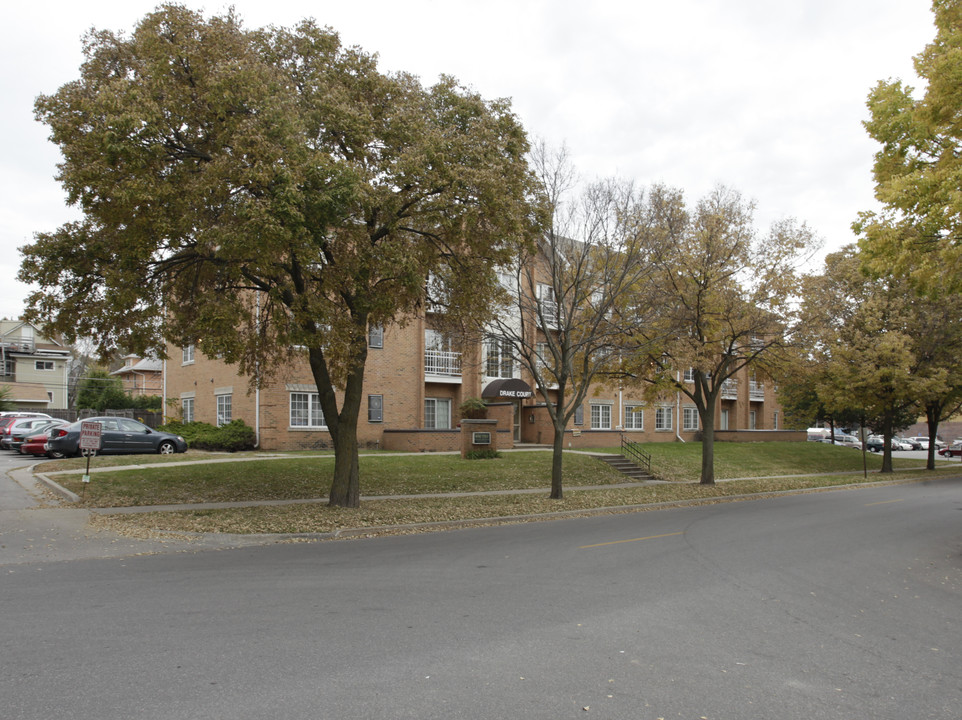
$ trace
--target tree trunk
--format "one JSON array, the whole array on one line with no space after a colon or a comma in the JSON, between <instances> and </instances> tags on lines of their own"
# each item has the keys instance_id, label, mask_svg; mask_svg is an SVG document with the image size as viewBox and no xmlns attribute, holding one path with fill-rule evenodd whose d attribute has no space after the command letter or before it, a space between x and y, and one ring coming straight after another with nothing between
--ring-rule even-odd
<instances>
[{"instance_id":1,"label":"tree trunk","mask_svg":"<svg viewBox=\"0 0 962 720\"><path fill-rule=\"evenodd\" d=\"M557 425L554 429L553 442L552 470L550 499L563 499L563 460L564 438L564 427L558 428Z\"/></svg>"},{"instance_id":2,"label":"tree trunk","mask_svg":"<svg viewBox=\"0 0 962 720\"><path fill-rule=\"evenodd\" d=\"M343 403L336 425L336 430L331 428L332 439L334 443L335 456L334 475L329 496L329 506L351 508L359 508L359 477L357 427L363 391L364 366L363 360L348 375L345 387Z\"/></svg>"},{"instance_id":3,"label":"tree trunk","mask_svg":"<svg viewBox=\"0 0 962 720\"><path fill-rule=\"evenodd\" d=\"M893 473L892 456L892 448L891 444L892 438L892 431L889 429L883 429L883 453L881 473Z\"/></svg>"},{"instance_id":4,"label":"tree trunk","mask_svg":"<svg viewBox=\"0 0 962 720\"><path fill-rule=\"evenodd\" d=\"M322 350L313 348L309 352L309 360L321 404L334 447L335 457L333 478L328 496L328 505L334 507L359 508L359 476L357 426L363 393L363 382L367 351L366 336L364 332L358 332L359 339L355 344L354 365L347 375L341 409L337 408L334 386ZM366 315L354 321L360 327L366 327Z\"/></svg>"},{"instance_id":5,"label":"tree trunk","mask_svg":"<svg viewBox=\"0 0 962 720\"><path fill-rule=\"evenodd\" d=\"M926 470L935 470L935 457L937 449L936 439L939 422L939 416L941 413L941 406L937 410L931 407L926 407L928 435L929 437Z\"/></svg>"},{"instance_id":6,"label":"tree trunk","mask_svg":"<svg viewBox=\"0 0 962 720\"><path fill-rule=\"evenodd\" d=\"M702 463L700 484L715 484L714 471L714 398L711 398L704 408L699 407L698 409L702 424Z\"/></svg>"},{"instance_id":7,"label":"tree trunk","mask_svg":"<svg viewBox=\"0 0 962 720\"><path fill-rule=\"evenodd\" d=\"M359 507L359 473L357 432L356 422L350 427L342 425L334 443L335 456L333 480L329 494L329 506L334 507L355 508Z\"/></svg>"}]
</instances>

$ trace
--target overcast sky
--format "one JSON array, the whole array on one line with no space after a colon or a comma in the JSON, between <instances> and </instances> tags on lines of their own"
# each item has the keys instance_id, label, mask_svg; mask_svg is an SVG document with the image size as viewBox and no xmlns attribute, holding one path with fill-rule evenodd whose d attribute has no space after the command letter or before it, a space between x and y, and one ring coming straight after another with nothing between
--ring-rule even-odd
<instances>
[{"instance_id":1,"label":"overcast sky","mask_svg":"<svg viewBox=\"0 0 962 720\"><path fill-rule=\"evenodd\" d=\"M860 210L873 209L871 166L876 146L863 131L866 95L879 79L901 78L917 86L911 59L935 36L929 0L604 0L374 1L234 0L233 5L248 27L289 26L308 16L339 31L343 43L379 53L381 69L409 71L431 85L441 73L453 75L488 98L508 97L530 136L567 146L580 173L587 178L619 176L647 185L658 181L683 189L691 202L721 182L756 200L758 229L786 215L809 223L831 251L854 240L849 226ZM43 1L7 6L2 33L2 113L0 117L0 316L18 317L28 290L15 279L20 260L18 249L38 231L50 231L76 216L54 179L60 152L47 140L48 130L33 119L34 98L78 77L82 36L90 27L127 31L158 3L138 0ZM230 2L183 3L211 14L223 12Z\"/></svg>"}]
</instances>

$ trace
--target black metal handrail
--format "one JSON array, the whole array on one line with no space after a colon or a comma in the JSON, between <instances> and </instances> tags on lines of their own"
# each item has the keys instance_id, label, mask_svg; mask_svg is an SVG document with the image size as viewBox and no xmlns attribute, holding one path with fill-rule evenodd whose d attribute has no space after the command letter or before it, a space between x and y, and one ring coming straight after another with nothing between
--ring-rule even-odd
<instances>
[{"instance_id":1,"label":"black metal handrail","mask_svg":"<svg viewBox=\"0 0 962 720\"><path fill-rule=\"evenodd\" d=\"M643 451L640 443L630 441L622 434L621 441L621 449L624 456L632 460L641 467L643 467L649 474L651 471L651 456Z\"/></svg>"}]
</instances>

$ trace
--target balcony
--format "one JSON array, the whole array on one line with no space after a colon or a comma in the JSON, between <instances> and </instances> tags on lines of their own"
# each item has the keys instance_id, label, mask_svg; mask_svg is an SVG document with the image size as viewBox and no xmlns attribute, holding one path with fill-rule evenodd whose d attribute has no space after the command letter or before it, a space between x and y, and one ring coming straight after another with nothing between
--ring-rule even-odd
<instances>
[{"instance_id":1,"label":"balcony","mask_svg":"<svg viewBox=\"0 0 962 720\"><path fill-rule=\"evenodd\" d=\"M3 353L28 353L33 354L36 349L35 341L30 338L7 338L0 342Z\"/></svg>"},{"instance_id":2,"label":"balcony","mask_svg":"<svg viewBox=\"0 0 962 720\"><path fill-rule=\"evenodd\" d=\"M458 352L426 350L424 355L425 379L437 382L460 383L462 372L462 354Z\"/></svg>"},{"instance_id":3,"label":"balcony","mask_svg":"<svg viewBox=\"0 0 962 720\"><path fill-rule=\"evenodd\" d=\"M765 397L765 384L754 381L750 381L749 386L749 396L751 401L764 401Z\"/></svg>"},{"instance_id":4,"label":"balcony","mask_svg":"<svg viewBox=\"0 0 962 720\"><path fill-rule=\"evenodd\" d=\"M561 314L559 304L551 299L539 299L539 310L544 320L544 327L554 329L560 327Z\"/></svg>"},{"instance_id":5,"label":"balcony","mask_svg":"<svg viewBox=\"0 0 962 720\"><path fill-rule=\"evenodd\" d=\"M721 398L727 400L737 400L738 394L738 380L729 379L722 382L721 394Z\"/></svg>"}]
</instances>

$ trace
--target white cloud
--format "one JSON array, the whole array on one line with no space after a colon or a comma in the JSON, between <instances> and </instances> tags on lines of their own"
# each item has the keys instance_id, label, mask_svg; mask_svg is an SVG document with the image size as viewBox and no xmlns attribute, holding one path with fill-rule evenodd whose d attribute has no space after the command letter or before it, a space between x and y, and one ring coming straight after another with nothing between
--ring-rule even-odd
<instances>
[{"instance_id":1,"label":"white cloud","mask_svg":"<svg viewBox=\"0 0 962 720\"><path fill-rule=\"evenodd\" d=\"M452 74L487 97L509 97L530 134L557 144L565 141L584 176L628 176L642 185L660 181L683 188L692 201L721 181L758 200L760 226L787 214L809 222L835 248L853 240L849 227L859 211L873 206L871 168L874 148L861 127L868 90L880 79L899 76L916 85L910 60L934 36L929 0L807 0L803 3L776 3L769 0L599 0L595 1L497 0L485 4L429 0L320 3L303 0L237 0L232 3L248 26L290 25L309 15L339 31L343 41L380 54L382 69L411 72L430 84L442 73ZM51 9L48 3L20 3L7 11L2 49L4 112L0 117L0 193L0 315L19 314L26 289L16 283L17 249L37 231L50 231L76 213L63 207L63 195L53 178L58 153L46 140L47 131L33 120L33 98L75 78L81 58L80 36L91 26L126 31L157 3L140 0L89 0ZM207 11L222 12L229 3L207 3Z\"/></svg>"}]
</instances>

